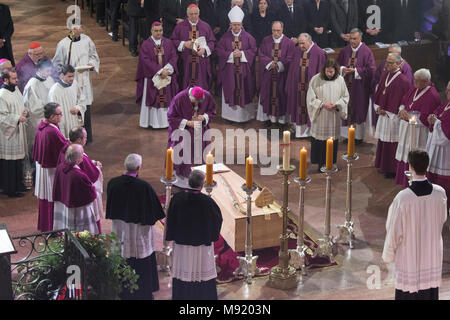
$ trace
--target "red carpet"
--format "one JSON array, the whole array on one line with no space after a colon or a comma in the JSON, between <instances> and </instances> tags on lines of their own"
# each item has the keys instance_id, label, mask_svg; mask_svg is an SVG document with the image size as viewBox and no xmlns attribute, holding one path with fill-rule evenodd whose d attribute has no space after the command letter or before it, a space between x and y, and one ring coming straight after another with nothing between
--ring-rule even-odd
<instances>
[{"instance_id":1,"label":"red carpet","mask_svg":"<svg viewBox=\"0 0 450 320\"><path fill-rule=\"evenodd\" d=\"M218 241L215 242L214 247L218 272L217 283L220 284L242 280L243 276L235 276L233 273L239 266L238 256L244 256L245 252L236 253L228 246L222 236L220 236ZM253 255L258 256L257 265L261 272L254 278L263 277L269 275L270 269L278 264L278 259L279 247L272 247L258 250L253 250ZM332 263L331 264L327 258L317 257L312 259L310 255L307 255L306 267L310 269L315 269L333 266L337 266L336 262ZM288 249L295 249L297 245L296 234L297 236L297 225L293 220L289 219L288 222L289 237L288 244ZM317 243L305 234L305 245L313 250L317 247ZM160 195L159 198L164 207L165 201L165 195Z\"/></svg>"}]
</instances>

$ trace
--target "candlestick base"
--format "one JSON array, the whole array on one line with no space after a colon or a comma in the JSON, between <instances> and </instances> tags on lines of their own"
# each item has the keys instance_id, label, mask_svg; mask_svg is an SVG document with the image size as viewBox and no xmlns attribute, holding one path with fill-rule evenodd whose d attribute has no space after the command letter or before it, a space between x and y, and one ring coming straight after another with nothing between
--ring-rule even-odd
<instances>
[{"instance_id":1,"label":"candlestick base","mask_svg":"<svg viewBox=\"0 0 450 320\"><path fill-rule=\"evenodd\" d=\"M247 256L240 256L238 257L239 263L239 267L232 273L236 276L237 276L241 275L245 277L245 281L247 284L251 284L254 276L259 274L261 273L261 269L257 267L256 263L257 263L258 256L249 255Z\"/></svg>"},{"instance_id":2,"label":"candlestick base","mask_svg":"<svg viewBox=\"0 0 450 320\"><path fill-rule=\"evenodd\" d=\"M337 241L347 243L352 250L354 248L353 241L355 240L354 229L354 222L352 221L344 221L346 222L342 225L338 225L337 227L339 234Z\"/></svg>"},{"instance_id":3,"label":"candlestick base","mask_svg":"<svg viewBox=\"0 0 450 320\"><path fill-rule=\"evenodd\" d=\"M289 265L295 268L296 269L300 269L301 274L303 275L307 275L306 268L306 256L308 253L311 257L313 255L312 251L305 245L301 245L303 246L297 246L296 249L290 249L289 252L290 258Z\"/></svg>"},{"instance_id":4,"label":"candlestick base","mask_svg":"<svg viewBox=\"0 0 450 320\"><path fill-rule=\"evenodd\" d=\"M318 246L315 251L313 255L313 257L327 257L331 263L335 262L334 261L334 256L335 256L337 252L335 243L335 239L334 239L330 236L324 236L324 238L318 239Z\"/></svg>"},{"instance_id":5,"label":"candlestick base","mask_svg":"<svg viewBox=\"0 0 450 320\"><path fill-rule=\"evenodd\" d=\"M215 181L214 180L212 185L205 184L204 186L205 190L209 197L211 197L211 194L213 190L217 185L217 182Z\"/></svg>"},{"instance_id":6,"label":"candlestick base","mask_svg":"<svg viewBox=\"0 0 450 320\"><path fill-rule=\"evenodd\" d=\"M270 272L269 280L267 285L273 288L285 290L296 288L298 284L297 272L295 268L291 266L284 268L279 265L272 268Z\"/></svg>"}]
</instances>

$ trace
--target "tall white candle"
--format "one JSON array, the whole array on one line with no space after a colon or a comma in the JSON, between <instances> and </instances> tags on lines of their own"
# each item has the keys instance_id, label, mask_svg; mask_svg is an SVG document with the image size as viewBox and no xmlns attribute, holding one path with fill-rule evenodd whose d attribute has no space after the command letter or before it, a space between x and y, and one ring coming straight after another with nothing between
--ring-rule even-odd
<instances>
[{"instance_id":1,"label":"tall white candle","mask_svg":"<svg viewBox=\"0 0 450 320\"><path fill-rule=\"evenodd\" d=\"M409 150L411 151L415 149L416 149L416 124L417 124L415 115L410 120L410 146Z\"/></svg>"},{"instance_id":2,"label":"tall white candle","mask_svg":"<svg viewBox=\"0 0 450 320\"><path fill-rule=\"evenodd\" d=\"M284 143L283 150L283 170L289 170L290 166L290 131L284 131L283 134L283 145Z\"/></svg>"}]
</instances>

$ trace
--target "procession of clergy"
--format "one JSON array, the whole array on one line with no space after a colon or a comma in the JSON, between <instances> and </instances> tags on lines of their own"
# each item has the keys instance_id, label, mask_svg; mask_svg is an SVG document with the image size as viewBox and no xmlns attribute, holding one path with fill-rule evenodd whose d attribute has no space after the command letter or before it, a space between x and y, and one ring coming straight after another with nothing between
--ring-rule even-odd
<instances>
[{"instance_id":1,"label":"procession of clergy","mask_svg":"<svg viewBox=\"0 0 450 320\"><path fill-rule=\"evenodd\" d=\"M193 139L208 130L216 114L216 106L210 91L212 57L217 57L218 77L222 99L222 118L234 123L247 122L255 118L269 126L276 124L294 131L297 138L312 137L311 161L320 167L325 163L326 139L334 137L334 163L339 137L347 138L348 125L356 127L356 144L361 143L368 128L376 125L375 136L378 140L375 165L387 177L395 177L397 183L407 187L408 154L411 140L411 121L415 121L415 148L427 150L430 158L428 179L444 188L448 197L450 188L450 82L447 88L447 101L442 104L427 69L420 69L413 74L410 66L401 56L401 47L391 45L387 59L376 69L373 53L362 41L362 33L357 29L351 30L349 45L342 49L337 60L327 59L326 54L305 32L299 35L297 48L292 40L283 35L283 22L272 23L272 35L263 39L258 51L254 38L242 28L244 13L237 5L229 12L230 28L217 43L209 25L199 19L199 8L191 4L187 10L187 19L176 26L170 39L164 38L161 22L153 23L150 36L141 46L137 71L137 101L140 106L140 127L168 128L168 148L183 142L171 137L177 129L187 130ZM74 231L87 231L97 234L101 233L103 181L100 162L92 160L84 153L83 146L92 141L90 109L93 99L90 71L98 72L100 61L93 42L83 31L81 26L74 26L71 35L58 43L53 61L43 56L43 48L34 41L27 55L14 69L7 60L0 60L2 86L0 90L0 152L1 188L11 197L23 197L23 171L35 171L35 195L39 200L38 228L41 232L67 228ZM191 171L194 155L192 151L192 162L174 165L179 187L187 190L177 194L171 204L173 211L172 229L166 240L175 240L173 267L180 297L191 294L197 282L205 284L204 298L214 296L216 274L214 260L201 258L214 256L213 243L219 235L222 218L215 202L197 191L203 186L201 173ZM125 243L122 252L140 274L151 268L152 275L146 298L157 289L157 273L150 226L165 216L160 203L149 183L136 178L143 161L139 155L131 154L125 161L125 174L108 182L107 218L113 219L113 229ZM191 211L189 218L203 211L206 202L207 209L216 214L206 231L183 218L175 219L176 211ZM255 55L259 57L259 95L257 108L253 103L255 92ZM202 274L195 273L196 261L207 261ZM200 222L209 219L199 215Z\"/></svg>"}]
</instances>

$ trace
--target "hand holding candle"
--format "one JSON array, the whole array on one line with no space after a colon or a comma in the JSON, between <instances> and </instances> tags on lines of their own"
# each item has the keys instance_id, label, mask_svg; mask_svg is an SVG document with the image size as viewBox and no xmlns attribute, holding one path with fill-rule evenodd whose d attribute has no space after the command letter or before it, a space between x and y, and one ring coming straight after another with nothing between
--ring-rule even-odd
<instances>
[{"instance_id":1,"label":"hand holding candle","mask_svg":"<svg viewBox=\"0 0 450 320\"><path fill-rule=\"evenodd\" d=\"M290 131L284 131L283 134L283 170L289 170L290 168Z\"/></svg>"},{"instance_id":2,"label":"hand holding candle","mask_svg":"<svg viewBox=\"0 0 450 320\"><path fill-rule=\"evenodd\" d=\"M213 168L214 158L212 154L210 153L208 153L206 157L206 185L213 185Z\"/></svg>"},{"instance_id":3,"label":"hand holding candle","mask_svg":"<svg viewBox=\"0 0 450 320\"><path fill-rule=\"evenodd\" d=\"M328 170L332 170L333 162L333 139L332 137L327 140L326 151L326 169Z\"/></svg>"},{"instance_id":4,"label":"hand holding candle","mask_svg":"<svg viewBox=\"0 0 450 320\"><path fill-rule=\"evenodd\" d=\"M170 148L166 150L166 174L165 176L167 180L172 180L173 178L173 150L174 149Z\"/></svg>"},{"instance_id":5,"label":"hand holding candle","mask_svg":"<svg viewBox=\"0 0 450 320\"><path fill-rule=\"evenodd\" d=\"M307 152L305 148L303 147L300 151L300 162L299 175L299 179L302 180L306 180L306 176L307 158Z\"/></svg>"},{"instance_id":6,"label":"hand holding candle","mask_svg":"<svg viewBox=\"0 0 450 320\"><path fill-rule=\"evenodd\" d=\"M352 124L352 126L349 127L348 132L348 147L347 156L351 158L355 157L354 156L355 150L355 129Z\"/></svg>"},{"instance_id":7,"label":"hand holding candle","mask_svg":"<svg viewBox=\"0 0 450 320\"><path fill-rule=\"evenodd\" d=\"M249 190L250 189L253 187L253 160L251 156L249 156L246 160L246 186Z\"/></svg>"}]
</instances>

